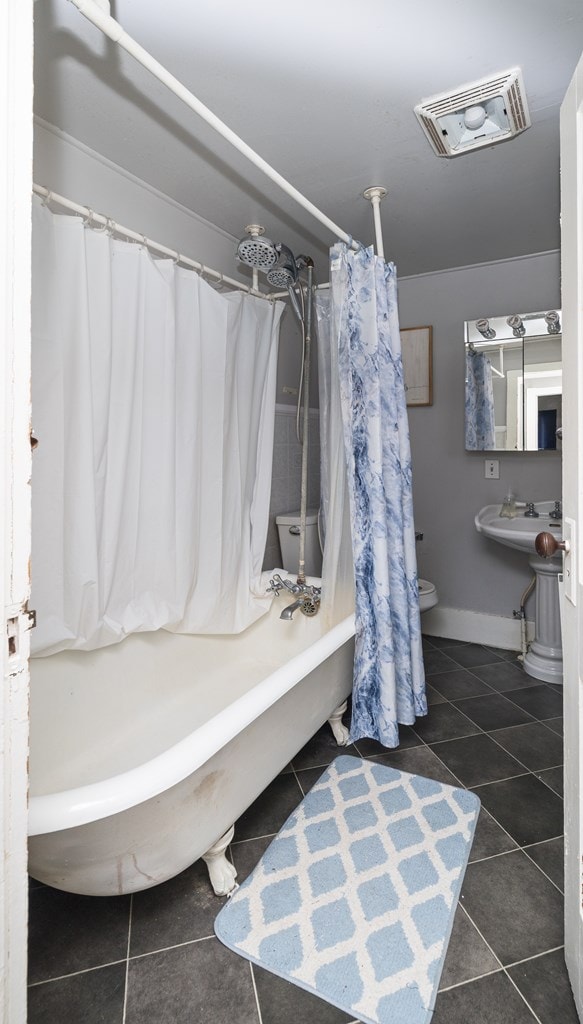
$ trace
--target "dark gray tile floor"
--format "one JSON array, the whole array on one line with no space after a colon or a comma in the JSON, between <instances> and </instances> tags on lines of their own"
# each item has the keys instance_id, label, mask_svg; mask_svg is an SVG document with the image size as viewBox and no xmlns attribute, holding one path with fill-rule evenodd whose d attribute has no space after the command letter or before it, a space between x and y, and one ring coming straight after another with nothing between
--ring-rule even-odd
<instances>
[{"instance_id":1,"label":"dark gray tile floor","mask_svg":"<svg viewBox=\"0 0 583 1024\"><path fill-rule=\"evenodd\" d=\"M391 752L373 740L361 740L344 751L476 791L483 804L460 898L433 1021L438 1024L578 1024L563 958L562 718L560 689L529 678L509 652L440 638L423 639L430 712L413 727L403 727L400 748ZM219 945L213 934L213 920L224 901L213 896L201 861L168 883L129 897L104 899L67 895L32 882L30 896L29 1024L233 1024L349 1024L352 1018L301 989L255 967ZM241 881L252 869L285 819L339 751L326 725L239 820L230 853Z\"/></svg>"}]
</instances>

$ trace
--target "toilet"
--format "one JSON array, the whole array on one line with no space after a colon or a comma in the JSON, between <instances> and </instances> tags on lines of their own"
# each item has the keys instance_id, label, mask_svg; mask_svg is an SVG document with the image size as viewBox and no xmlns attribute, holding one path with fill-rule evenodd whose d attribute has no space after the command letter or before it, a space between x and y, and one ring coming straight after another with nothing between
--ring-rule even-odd
<instances>
[{"instance_id":1,"label":"toilet","mask_svg":"<svg viewBox=\"0 0 583 1024\"><path fill-rule=\"evenodd\" d=\"M297 574L299 563L300 537L300 511L277 515L276 520L282 557L282 566L288 573ZM322 565L322 554L319 541L318 530L318 509L308 509L306 517L305 548L305 576L321 577Z\"/></svg>"},{"instance_id":2,"label":"toilet","mask_svg":"<svg viewBox=\"0 0 583 1024\"><path fill-rule=\"evenodd\" d=\"M438 603L438 597L435 585L429 581L420 578L418 579L419 601L419 606L421 614L427 611Z\"/></svg>"}]
</instances>

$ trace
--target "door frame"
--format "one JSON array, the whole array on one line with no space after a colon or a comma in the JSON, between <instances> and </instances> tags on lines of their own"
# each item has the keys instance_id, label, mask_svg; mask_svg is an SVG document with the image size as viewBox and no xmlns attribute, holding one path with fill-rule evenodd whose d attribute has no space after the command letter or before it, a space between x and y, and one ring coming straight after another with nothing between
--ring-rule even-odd
<instances>
[{"instance_id":1,"label":"door frame","mask_svg":"<svg viewBox=\"0 0 583 1024\"><path fill-rule=\"evenodd\" d=\"M580 465L583 454L583 60L582 56L561 107L561 264L563 340L563 534L571 549L563 555L563 575L560 589L564 663L565 807L565 959L579 1017L583 1021L583 922L582 891L583 821L580 804L583 787L583 565L581 547L583 535L583 470Z\"/></svg>"},{"instance_id":2,"label":"door frame","mask_svg":"<svg viewBox=\"0 0 583 1024\"><path fill-rule=\"evenodd\" d=\"M0 318L3 356L0 360L0 432L0 570L3 590L4 624L0 645L3 689L0 705L0 828L3 855L0 859L0 1019L15 1024L26 1024L26 961L28 881L27 877L28 691L29 617L28 612L31 529L30 504L30 325L31 259L30 255L32 164L33 0L5 0L0 39L0 65L4 70L0 92L0 143L5 156L0 162L0 221L4 226L0 258Z\"/></svg>"}]
</instances>

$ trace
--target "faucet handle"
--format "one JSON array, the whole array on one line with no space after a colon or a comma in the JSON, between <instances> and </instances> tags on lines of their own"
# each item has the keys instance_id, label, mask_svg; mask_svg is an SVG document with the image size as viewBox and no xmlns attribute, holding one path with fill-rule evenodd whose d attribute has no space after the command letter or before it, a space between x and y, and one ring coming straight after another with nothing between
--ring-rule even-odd
<instances>
[{"instance_id":1,"label":"faucet handle","mask_svg":"<svg viewBox=\"0 0 583 1024\"><path fill-rule=\"evenodd\" d=\"M535 504L532 502L527 502L526 505L525 517L536 518L540 517L538 513L535 508Z\"/></svg>"},{"instance_id":2,"label":"faucet handle","mask_svg":"<svg viewBox=\"0 0 583 1024\"><path fill-rule=\"evenodd\" d=\"M269 585L266 590L266 593L274 593L277 597L284 586L284 582L279 574L275 574L269 581Z\"/></svg>"},{"instance_id":3,"label":"faucet handle","mask_svg":"<svg viewBox=\"0 0 583 1024\"><path fill-rule=\"evenodd\" d=\"M554 509L549 513L549 517L553 519L562 519L561 500L556 500L554 504Z\"/></svg>"}]
</instances>

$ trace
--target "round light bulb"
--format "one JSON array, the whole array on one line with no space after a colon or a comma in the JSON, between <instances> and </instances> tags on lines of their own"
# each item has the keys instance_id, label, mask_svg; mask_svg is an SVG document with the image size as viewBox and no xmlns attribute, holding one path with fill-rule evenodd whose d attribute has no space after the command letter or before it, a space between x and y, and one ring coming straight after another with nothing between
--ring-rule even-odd
<instances>
[{"instance_id":1,"label":"round light bulb","mask_svg":"<svg viewBox=\"0 0 583 1024\"><path fill-rule=\"evenodd\" d=\"M480 105L472 105L465 109L464 114L464 121L465 127L469 130L476 130L482 127L486 119L486 112L484 107Z\"/></svg>"}]
</instances>

